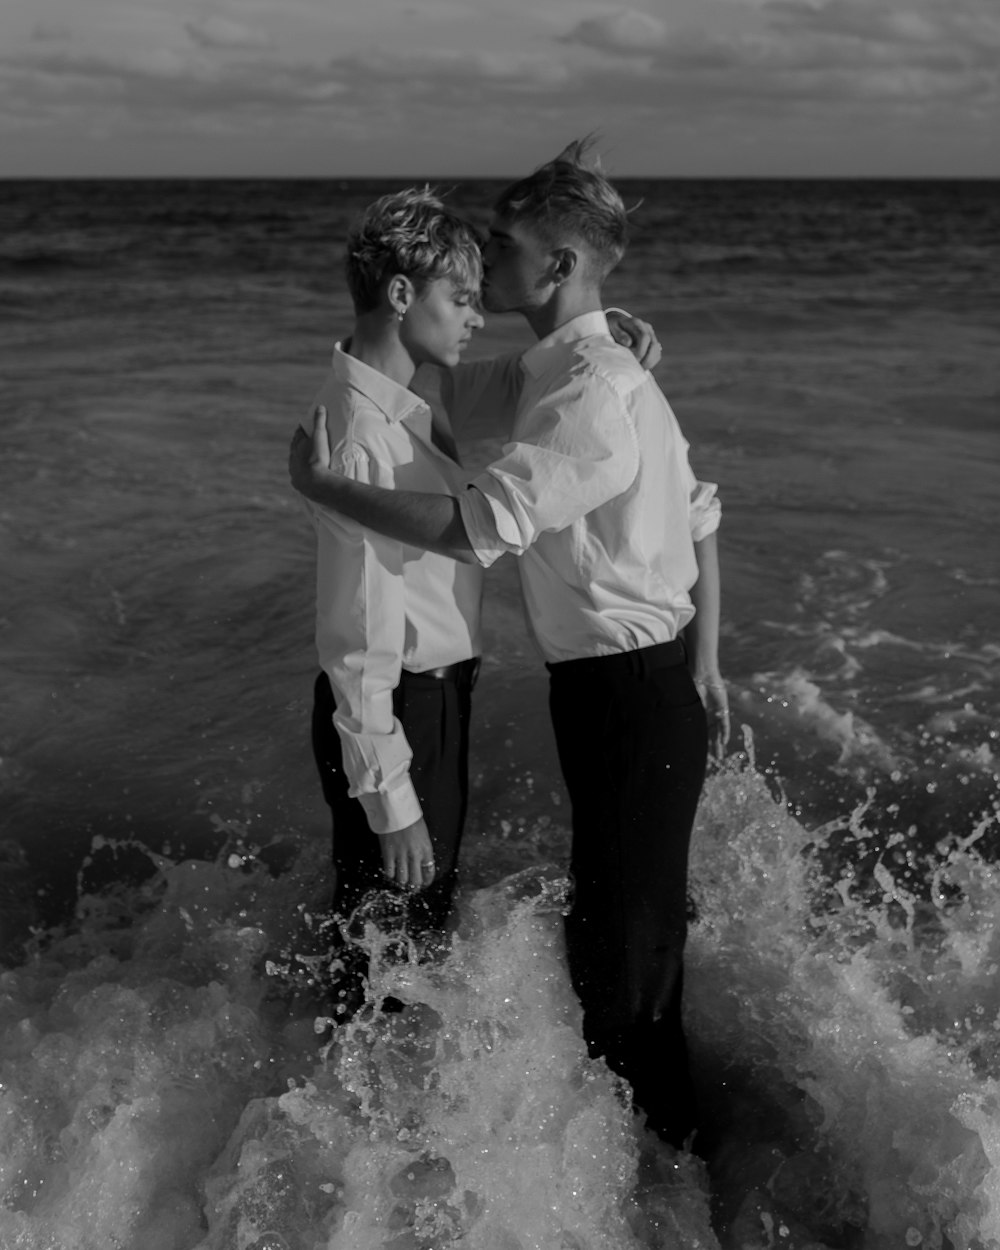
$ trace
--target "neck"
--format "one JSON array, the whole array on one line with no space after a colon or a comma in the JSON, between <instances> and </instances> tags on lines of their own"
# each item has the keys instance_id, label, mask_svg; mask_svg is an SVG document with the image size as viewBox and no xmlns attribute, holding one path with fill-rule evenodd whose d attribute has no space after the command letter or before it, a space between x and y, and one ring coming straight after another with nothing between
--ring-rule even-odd
<instances>
[{"instance_id":1,"label":"neck","mask_svg":"<svg viewBox=\"0 0 1000 1250\"><path fill-rule=\"evenodd\" d=\"M555 289L550 299L542 306L521 310L537 338L541 339L568 322L586 313L602 310L601 289L591 287L571 289L567 283Z\"/></svg>"},{"instance_id":2,"label":"neck","mask_svg":"<svg viewBox=\"0 0 1000 1250\"><path fill-rule=\"evenodd\" d=\"M346 349L349 355L388 377L403 387L408 387L416 370L416 366L410 355L400 342L395 321L387 319L384 315L374 313L357 316L352 335Z\"/></svg>"}]
</instances>

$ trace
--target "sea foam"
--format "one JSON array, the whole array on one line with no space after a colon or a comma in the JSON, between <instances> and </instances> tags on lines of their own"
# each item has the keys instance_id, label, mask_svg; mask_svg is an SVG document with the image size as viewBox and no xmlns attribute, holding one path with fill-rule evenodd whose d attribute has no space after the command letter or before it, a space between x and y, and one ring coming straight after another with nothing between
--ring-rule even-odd
<instances>
[{"instance_id":1,"label":"sea foam","mask_svg":"<svg viewBox=\"0 0 1000 1250\"><path fill-rule=\"evenodd\" d=\"M74 929L39 936L27 960L3 974L0 1043L0 1242L6 1250L401 1250L712 1250L748 1247L980 1250L1000 1245L999 871L980 854L992 824L943 834L934 856L923 861L895 834L872 862L864 808L827 829L806 830L748 755L731 760L708 781L695 836L686 1009L705 1121L691 1153L662 1146L632 1112L623 1083L585 1050L561 941L567 887L558 866L536 865L463 898L450 947L427 955L370 925L364 937L373 960L367 1002L351 1021L329 1030L315 951L326 881L320 851L306 848L290 870L273 874L251 847L227 847L215 862L158 860L156 876L140 888L83 900ZM287 974L297 951L306 983Z\"/></svg>"}]
</instances>

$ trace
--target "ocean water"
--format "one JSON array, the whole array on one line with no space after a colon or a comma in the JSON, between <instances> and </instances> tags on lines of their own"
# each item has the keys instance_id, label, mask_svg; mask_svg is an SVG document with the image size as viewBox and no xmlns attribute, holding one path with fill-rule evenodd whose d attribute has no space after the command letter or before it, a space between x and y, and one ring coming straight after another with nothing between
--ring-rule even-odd
<instances>
[{"instance_id":1,"label":"ocean water","mask_svg":"<svg viewBox=\"0 0 1000 1250\"><path fill-rule=\"evenodd\" d=\"M332 1035L323 1020L328 832L307 743L313 658L311 533L285 481L286 444L349 321L338 256L348 218L392 182L0 182L0 803L0 1108L0 1245L5 1250L352 1250L632 1250L636 1248L1000 1247L1000 1020L997 839L1000 565L997 560L1000 285L1000 183L625 182L635 240L606 295L654 321L666 350L657 374L685 429L698 475L721 483L724 596L723 661L739 728L728 759L708 781L695 835L687 1012L707 1125L718 1144L711 1167L657 1145L633 1118L616 1079L586 1056L560 946L569 817L546 719L544 671L523 626L512 564L491 572L473 742L474 787L457 932L448 953L423 963L373 928L372 1001L389 992L408 1005L398 1016L368 1010ZM472 350L485 354L530 341L517 318L493 318ZM471 427L459 439L469 464L487 463L502 433ZM483 221L495 184L454 182L453 199Z\"/></svg>"}]
</instances>

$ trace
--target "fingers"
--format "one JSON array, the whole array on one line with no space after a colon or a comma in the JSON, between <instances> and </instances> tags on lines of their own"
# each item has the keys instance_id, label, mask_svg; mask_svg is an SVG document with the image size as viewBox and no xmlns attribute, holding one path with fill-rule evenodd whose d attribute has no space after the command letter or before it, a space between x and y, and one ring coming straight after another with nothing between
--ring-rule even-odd
<instances>
[{"instance_id":1,"label":"fingers","mask_svg":"<svg viewBox=\"0 0 1000 1250\"><path fill-rule=\"evenodd\" d=\"M716 711L710 718L709 732L711 753L716 760L722 762L730 736L730 715L727 707Z\"/></svg>"},{"instance_id":2,"label":"fingers","mask_svg":"<svg viewBox=\"0 0 1000 1250\"><path fill-rule=\"evenodd\" d=\"M427 887L433 882L436 869L432 859L419 860L405 855L399 859L383 865L383 872L387 879L402 888L417 890Z\"/></svg>"},{"instance_id":3,"label":"fingers","mask_svg":"<svg viewBox=\"0 0 1000 1250\"><path fill-rule=\"evenodd\" d=\"M648 371L654 368L659 362L662 356L662 349L652 325L643 321L636 321L637 332L634 336L633 350L641 367Z\"/></svg>"},{"instance_id":4,"label":"fingers","mask_svg":"<svg viewBox=\"0 0 1000 1250\"><path fill-rule=\"evenodd\" d=\"M639 357L639 362L644 369L651 372L659 363L662 358L662 347L654 332L651 332L651 336L645 351Z\"/></svg>"},{"instance_id":5,"label":"fingers","mask_svg":"<svg viewBox=\"0 0 1000 1250\"><path fill-rule=\"evenodd\" d=\"M715 681L696 678L695 684L706 711L710 755L718 761L722 760L730 738L731 722L727 687L723 680Z\"/></svg>"},{"instance_id":6,"label":"fingers","mask_svg":"<svg viewBox=\"0 0 1000 1250\"><path fill-rule=\"evenodd\" d=\"M435 874L435 866L432 859L427 859L417 863L415 875L411 869L411 879L410 888L415 889L420 889L428 887L433 881Z\"/></svg>"},{"instance_id":7,"label":"fingers","mask_svg":"<svg viewBox=\"0 0 1000 1250\"><path fill-rule=\"evenodd\" d=\"M408 890L416 890L428 887L435 878L435 868L433 852L425 824L422 820L404 829L380 836L384 874L387 880L399 887Z\"/></svg>"},{"instance_id":8,"label":"fingers","mask_svg":"<svg viewBox=\"0 0 1000 1250\"><path fill-rule=\"evenodd\" d=\"M619 341L625 346L630 348L642 368L649 371L655 368L662 358L662 347L655 333L649 323L637 323L638 332L628 336L623 336Z\"/></svg>"},{"instance_id":9,"label":"fingers","mask_svg":"<svg viewBox=\"0 0 1000 1250\"><path fill-rule=\"evenodd\" d=\"M310 498L314 497L312 490L319 476L324 472L331 469L331 458L329 438L326 423L326 408L322 405L317 405L312 412L311 433L299 426L294 431L289 449L288 464L289 475L293 488Z\"/></svg>"},{"instance_id":10,"label":"fingers","mask_svg":"<svg viewBox=\"0 0 1000 1250\"><path fill-rule=\"evenodd\" d=\"M323 405L316 405L313 412L312 447L312 460L324 468L329 467L330 459L330 448L326 422L327 412Z\"/></svg>"}]
</instances>

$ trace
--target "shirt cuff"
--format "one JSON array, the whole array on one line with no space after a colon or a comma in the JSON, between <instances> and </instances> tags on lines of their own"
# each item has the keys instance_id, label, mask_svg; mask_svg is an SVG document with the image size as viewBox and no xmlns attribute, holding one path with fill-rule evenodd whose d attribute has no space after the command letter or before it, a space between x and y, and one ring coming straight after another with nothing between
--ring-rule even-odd
<instances>
[{"instance_id":1,"label":"shirt cuff","mask_svg":"<svg viewBox=\"0 0 1000 1250\"><path fill-rule=\"evenodd\" d=\"M690 505L690 523L692 539L697 543L718 529L721 521L721 502L717 496L718 486L714 483L699 482L692 493Z\"/></svg>"},{"instance_id":2,"label":"shirt cuff","mask_svg":"<svg viewBox=\"0 0 1000 1250\"><path fill-rule=\"evenodd\" d=\"M396 786L389 790L361 794L357 796L365 812L370 829L377 834L384 834L405 828L422 818L423 812L408 773Z\"/></svg>"},{"instance_id":3,"label":"shirt cuff","mask_svg":"<svg viewBox=\"0 0 1000 1250\"><path fill-rule=\"evenodd\" d=\"M458 497L460 515L474 555L482 567L487 568L510 549L502 544L502 540L498 532L497 520L491 498L471 484Z\"/></svg>"}]
</instances>

